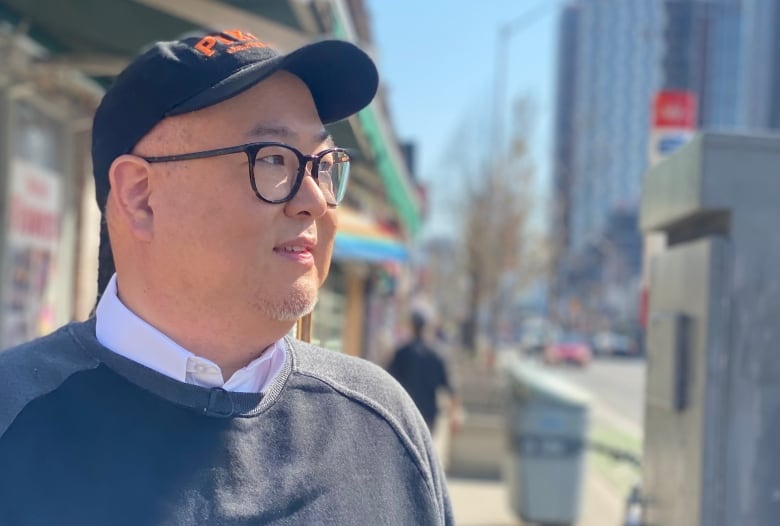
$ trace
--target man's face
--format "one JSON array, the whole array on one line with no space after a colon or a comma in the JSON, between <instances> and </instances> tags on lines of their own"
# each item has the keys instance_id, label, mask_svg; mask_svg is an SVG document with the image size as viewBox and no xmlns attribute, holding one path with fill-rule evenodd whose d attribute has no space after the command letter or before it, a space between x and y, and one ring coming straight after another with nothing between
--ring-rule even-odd
<instances>
[{"instance_id":1,"label":"man's face","mask_svg":"<svg viewBox=\"0 0 780 526\"><path fill-rule=\"evenodd\" d=\"M187 301L202 302L207 309L236 317L236 322L247 319L266 319L291 322L313 309L318 289L328 273L336 227L336 211L328 207L314 180L307 175L294 199L284 204L268 204L258 199L250 186L247 156L243 152L224 156L152 165L150 204L154 219L154 232L149 251L152 260L170 287L170 292ZM155 140L153 131L136 148L138 155L166 155L199 151L263 141L284 142L308 156L333 146L320 121L309 90L300 79L286 72L279 72L238 96L210 108L170 119L159 128L161 140Z\"/></svg>"}]
</instances>

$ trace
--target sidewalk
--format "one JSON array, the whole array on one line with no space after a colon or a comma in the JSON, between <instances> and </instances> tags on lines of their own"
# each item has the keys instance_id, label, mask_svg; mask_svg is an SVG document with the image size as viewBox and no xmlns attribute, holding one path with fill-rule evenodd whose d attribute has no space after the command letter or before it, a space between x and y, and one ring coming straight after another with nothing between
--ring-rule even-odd
<instances>
[{"instance_id":1,"label":"sidewalk","mask_svg":"<svg viewBox=\"0 0 780 526\"><path fill-rule=\"evenodd\" d=\"M520 526L524 524L514 515L510 507L507 488L502 481L489 481L459 478L448 478L448 486L452 502L456 526ZM624 504L600 478L589 473L586 477L585 485L583 489L583 505L581 517L576 526L620 526Z\"/></svg>"}]
</instances>

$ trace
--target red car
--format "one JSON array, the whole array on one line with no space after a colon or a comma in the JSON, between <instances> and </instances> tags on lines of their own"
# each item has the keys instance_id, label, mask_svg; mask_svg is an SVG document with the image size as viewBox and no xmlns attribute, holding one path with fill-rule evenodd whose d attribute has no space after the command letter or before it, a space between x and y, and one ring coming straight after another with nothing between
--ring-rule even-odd
<instances>
[{"instance_id":1,"label":"red car","mask_svg":"<svg viewBox=\"0 0 780 526\"><path fill-rule=\"evenodd\" d=\"M590 346L584 338L574 335L568 335L546 346L543 355L543 359L546 364L572 363L581 366L585 366L589 364L592 358L592 351Z\"/></svg>"}]
</instances>

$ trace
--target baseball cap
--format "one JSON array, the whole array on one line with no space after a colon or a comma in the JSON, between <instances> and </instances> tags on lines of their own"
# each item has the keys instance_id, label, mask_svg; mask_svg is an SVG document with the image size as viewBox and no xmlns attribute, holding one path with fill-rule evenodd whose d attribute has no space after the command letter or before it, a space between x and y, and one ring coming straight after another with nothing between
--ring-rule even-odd
<instances>
[{"instance_id":1,"label":"baseball cap","mask_svg":"<svg viewBox=\"0 0 780 526\"><path fill-rule=\"evenodd\" d=\"M285 55L246 31L235 29L213 33L190 35L174 41L157 42L134 59L117 77L105 94L95 114L93 125L92 157L98 207L103 212L109 190L109 168L116 157L130 152L140 139L164 118L199 110L236 96L279 70L285 70L299 77L309 88L322 123L327 124L344 119L368 105L375 95L378 84L377 70L371 58L354 44L339 40L323 40L306 45Z\"/></svg>"}]
</instances>

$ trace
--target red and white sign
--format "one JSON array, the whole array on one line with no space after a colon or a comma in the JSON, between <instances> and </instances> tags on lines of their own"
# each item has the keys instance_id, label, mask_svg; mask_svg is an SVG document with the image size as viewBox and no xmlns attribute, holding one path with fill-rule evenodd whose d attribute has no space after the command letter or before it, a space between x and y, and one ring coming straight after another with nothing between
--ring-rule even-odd
<instances>
[{"instance_id":1,"label":"red and white sign","mask_svg":"<svg viewBox=\"0 0 780 526\"><path fill-rule=\"evenodd\" d=\"M652 123L650 138L650 166L655 165L690 140L695 133L697 120L697 99L695 93L686 91L667 91L658 92L653 100Z\"/></svg>"},{"instance_id":2,"label":"red and white sign","mask_svg":"<svg viewBox=\"0 0 780 526\"><path fill-rule=\"evenodd\" d=\"M10 245L15 246L29 246L55 252L59 238L59 222L62 209L61 181L58 174L51 172L40 166L21 159L14 159L11 164L9 187L8 232Z\"/></svg>"},{"instance_id":3,"label":"red and white sign","mask_svg":"<svg viewBox=\"0 0 780 526\"><path fill-rule=\"evenodd\" d=\"M697 101L696 96L693 92L681 91L661 91L656 94L653 103L653 129L668 128L692 130L696 128L697 114Z\"/></svg>"}]
</instances>

